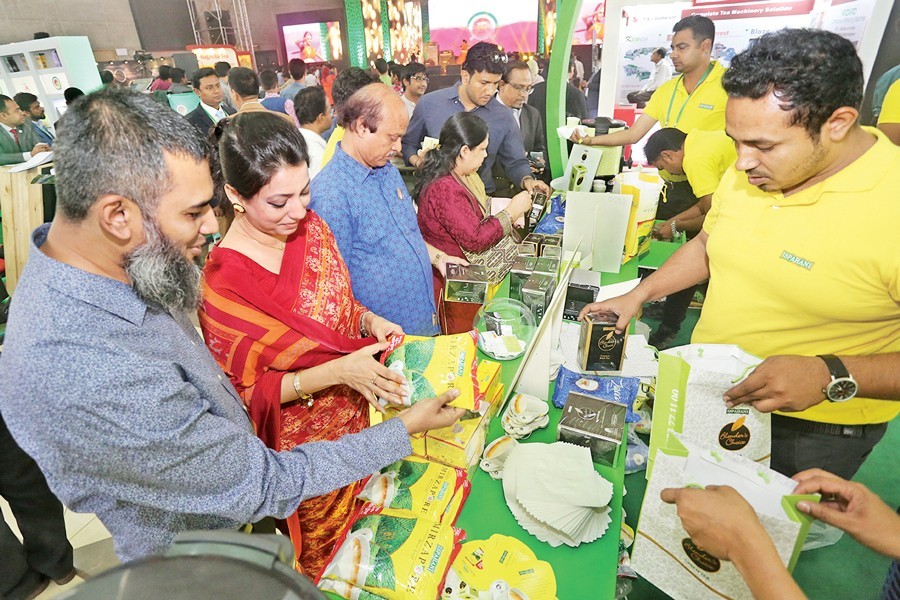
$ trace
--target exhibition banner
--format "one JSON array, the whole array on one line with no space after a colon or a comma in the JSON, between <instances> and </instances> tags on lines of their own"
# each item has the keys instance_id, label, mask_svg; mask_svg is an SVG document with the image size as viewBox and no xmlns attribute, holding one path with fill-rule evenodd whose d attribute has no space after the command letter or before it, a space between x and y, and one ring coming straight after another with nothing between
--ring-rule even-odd
<instances>
[{"instance_id":1,"label":"exhibition banner","mask_svg":"<svg viewBox=\"0 0 900 600\"><path fill-rule=\"evenodd\" d=\"M486 3L482 0L432 0L428 3L430 34L430 40L438 44L441 50L450 50L457 54L480 40L497 44L507 51L532 52L536 50L537 30L538 0L523 0Z\"/></svg>"}]
</instances>

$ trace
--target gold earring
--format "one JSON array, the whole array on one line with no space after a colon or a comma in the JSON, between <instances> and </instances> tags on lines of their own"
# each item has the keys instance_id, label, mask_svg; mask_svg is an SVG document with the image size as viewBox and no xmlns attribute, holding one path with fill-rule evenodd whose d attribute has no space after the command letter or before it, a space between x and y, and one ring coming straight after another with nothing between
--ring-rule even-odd
<instances>
[{"instance_id":1,"label":"gold earring","mask_svg":"<svg viewBox=\"0 0 900 600\"><path fill-rule=\"evenodd\" d=\"M245 213L245 209L242 205L237 203L233 203L233 207L236 213Z\"/></svg>"}]
</instances>

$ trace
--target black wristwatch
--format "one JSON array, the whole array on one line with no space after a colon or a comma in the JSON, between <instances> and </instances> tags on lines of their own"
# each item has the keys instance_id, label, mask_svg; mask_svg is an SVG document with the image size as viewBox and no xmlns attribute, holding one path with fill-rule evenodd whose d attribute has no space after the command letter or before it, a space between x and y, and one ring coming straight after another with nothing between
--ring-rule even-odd
<instances>
[{"instance_id":1,"label":"black wristwatch","mask_svg":"<svg viewBox=\"0 0 900 600\"><path fill-rule=\"evenodd\" d=\"M858 385L841 360L837 357L833 355L818 355L824 361L831 375L831 380L822 391L828 401L835 402L844 402L849 400L856 396L858 389Z\"/></svg>"}]
</instances>

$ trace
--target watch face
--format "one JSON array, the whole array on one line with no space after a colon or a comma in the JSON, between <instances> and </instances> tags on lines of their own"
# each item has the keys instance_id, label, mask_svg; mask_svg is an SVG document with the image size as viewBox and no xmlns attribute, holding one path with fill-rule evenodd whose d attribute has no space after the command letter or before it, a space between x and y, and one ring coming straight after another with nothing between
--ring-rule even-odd
<instances>
[{"instance_id":1,"label":"watch face","mask_svg":"<svg viewBox=\"0 0 900 600\"><path fill-rule=\"evenodd\" d=\"M856 395L858 387L856 382L850 378L839 378L832 381L827 388L827 395L829 400L836 402L846 401L852 398Z\"/></svg>"}]
</instances>

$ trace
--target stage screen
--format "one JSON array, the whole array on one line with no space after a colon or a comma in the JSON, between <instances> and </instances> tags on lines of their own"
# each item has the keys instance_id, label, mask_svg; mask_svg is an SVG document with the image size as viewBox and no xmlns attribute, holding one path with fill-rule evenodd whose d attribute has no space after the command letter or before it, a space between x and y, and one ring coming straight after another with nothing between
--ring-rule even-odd
<instances>
[{"instance_id":1,"label":"stage screen","mask_svg":"<svg viewBox=\"0 0 900 600\"><path fill-rule=\"evenodd\" d=\"M458 55L465 39L464 48L480 41L487 41L500 45L504 51L536 52L538 0L429 0L428 5L431 42L436 42L441 50L449 50Z\"/></svg>"},{"instance_id":2,"label":"stage screen","mask_svg":"<svg viewBox=\"0 0 900 600\"><path fill-rule=\"evenodd\" d=\"M592 32L596 42L602 44L605 21L605 0L583 0L580 14L574 30L573 45L588 45L592 43Z\"/></svg>"},{"instance_id":3,"label":"stage screen","mask_svg":"<svg viewBox=\"0 0 900 600\"><path fill-rule=\"evenodd\" d=\"M285 46L285 56L289 59L300 58L307 62L323 62L342 58L342 45L340 37L340 24L336 21L331 22L296 24L282 27Z\"/></svg>"}]
</instances>

